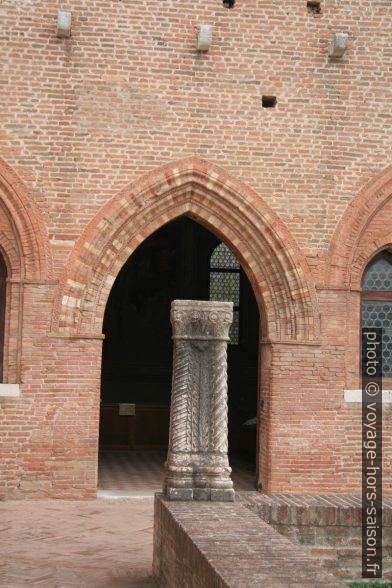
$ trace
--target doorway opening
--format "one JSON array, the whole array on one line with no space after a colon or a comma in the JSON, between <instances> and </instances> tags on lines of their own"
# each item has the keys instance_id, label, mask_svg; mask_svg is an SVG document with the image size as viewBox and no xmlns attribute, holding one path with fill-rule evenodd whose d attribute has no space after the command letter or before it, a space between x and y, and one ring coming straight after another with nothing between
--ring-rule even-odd
<instances>
[{"instance_id":1,"label":"doorway opening","mask_svg":"<svg viewBox=\"0 0 392 588\"><path fill-rule=\"evenodd\" d=\"M259 314L257 303L251 285L234 254L217 236L189 217L181 217L167 224L155 232L141 244L125 263L112 287L106 307L103 327L104 337L102 362L99 470L98 492L108 495L150 495L161 488L164 474L163 466L166 456L168 441L173 349L171 336L170 307L173 299L228 300L234 302L234 317L228 349L229 460L233 470L234 487L238 490L254 489L256 481L256 462Z\"/></svg>"}]
</instances>

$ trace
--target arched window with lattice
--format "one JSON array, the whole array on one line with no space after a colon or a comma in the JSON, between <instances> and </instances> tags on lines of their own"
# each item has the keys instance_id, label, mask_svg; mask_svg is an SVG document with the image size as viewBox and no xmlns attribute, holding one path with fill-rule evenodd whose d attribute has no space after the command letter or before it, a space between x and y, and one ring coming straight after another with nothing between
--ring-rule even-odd
<instances>
[{"instance_id":1,"label":"arched window with lattice","mask_svg":"<svg viewBox=\"0 0 392 588\"><path fill-rule=\"evenodd\" d=\"M230 331L230 344L234 345L238 345L240 340L240 298L241 266L235 256L223 242L214 248L210 258L209 279L209 299L216 301L229 301L233 302L233 322Z\"/></svg>"},{"instance_id":2,"label":"arched window with lattice","mask_svg":"<svg viewBox=\"0 0 392 588\"><path fill-rule=\"evenodd\" d=\"M383 337L382 360L383 366L382 373L385 378L392 378L392 255L384 251L376 256L368 265L364 274L362 286L362 327L374 328L377 327L383 329Z\"/></svg>"}]
</instances>

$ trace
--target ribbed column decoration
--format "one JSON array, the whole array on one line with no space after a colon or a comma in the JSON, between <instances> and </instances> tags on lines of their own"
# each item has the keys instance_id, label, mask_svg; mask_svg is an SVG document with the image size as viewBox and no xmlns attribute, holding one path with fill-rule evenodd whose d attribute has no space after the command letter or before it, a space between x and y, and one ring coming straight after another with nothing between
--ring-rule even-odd
<instances>
[{"instance_id":1,"label":"ribbed column decoration","mask_svg":"<svg viewBox=\"0 0 392 588\"><path fill-rule=\"evenodd\" d=\"M171 313L174 345L172 390L169 445L164 486L164 493L170 500L201 500L234 501L234 493L227 453L228 441L227 398L227 343L229 339L229 330L233 317L233 305L229 302L219 302L176 300L172 302Z\"/></svg>"}]
</instances>

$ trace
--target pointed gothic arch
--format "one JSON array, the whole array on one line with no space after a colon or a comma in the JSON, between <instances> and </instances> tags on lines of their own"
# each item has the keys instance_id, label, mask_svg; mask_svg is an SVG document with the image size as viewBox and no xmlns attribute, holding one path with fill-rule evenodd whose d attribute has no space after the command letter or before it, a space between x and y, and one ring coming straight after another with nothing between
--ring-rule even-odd
<instances>
[{"instance_id":1,"label":"pointed gothic arch","mask_svg":"<svg viewBox=\"0 0 392 588\"><path fill-rule=\"evenodd\" d=\"M51 276L51 261L49 243L46 228L39 210L21 179L16 173L5 161L0 158L0 213L8 225L1 233L0 242L11 279L18 279L45 280Z\"/></svg>"},{"instance_id":2,"label":"pointed gothic arch","mask_svg":"<svg viewBox=\"0 0 392 588\"><path fill-rule=\"evenodd\" d=\"M1 376L0 381L4 383L18 383L20 379L20 371L22 336L24 289L26 282L40 283L48 279L51 275L51 262L49 244L46 229L39 210L35 204L26 187L18 176L4 161L0 159L0 255L4 264L0 316L1 328L0 343L2 348L0 352L1 364L0 368Z\"/></svg>"},{"instance_id":3,"label":"pointed gothic arch","mask_svg":"<svg viewBox=\"0 0 392 588\"><path fill-rule=\"evenodd\" d=\"M99 336L102 331L103 315L110 290L119 271L131 254L143 240L163 225L176 218L185 215L204 225L229 245L240 261L253 287L260 310L263 332L269 340L305 341L315 342L319 335L319 316L314 286L305 260L283 222L255 192L241 182L232 178L220 168L199 158L191 157L165 166L145 176L122 191L100 211L86 229L76 245L69 262L68 269L61 282L53 318L53 330L72 336Z\"/></svg>"},{"instance_id":4,"label":"pointed gothic arch","mask_svg":"<svg viewBox=\"0 0 392 588\"><path fill-rule=\"evenodd\" d=\"M372 222L376 217L392 200L392 164L380 173L369 183L359 193L350 203L336 229L332 239L328 254L326 278L326 284L331 287L356 290L360 289L363 271L371 258L379 251L392 245L391 234L389 230L379 231L375 234L366 234Z\"/></svg>"}]
</instances>

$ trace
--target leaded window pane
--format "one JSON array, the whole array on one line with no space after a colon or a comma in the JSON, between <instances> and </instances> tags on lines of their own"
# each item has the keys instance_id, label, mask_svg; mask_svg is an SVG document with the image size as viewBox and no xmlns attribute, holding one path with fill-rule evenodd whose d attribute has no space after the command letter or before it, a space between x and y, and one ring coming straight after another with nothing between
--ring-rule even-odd
<instances>
[{"instance_id":1,"label":"leaded window pane","mask_svg":"<svg viewBox=\"0 0 392 588\"><path fill-rule=\"evenodd\" d=\"M233 322L230 328L230 344L239 344L239 316L240 294L240 264L234 255L224 243L220 243L214 250L210 258L209 300L233 302Z\"/></svg>"},{"instance_id":2,"label":"leaded window pane","mask_svg":"<svg viewBox=\"0 0 392 588\"><path fill-rule=\"evenodd\" d=\"M232 301L234 306L239 306L240 279L240 273L214 272L210 272L210 300L221 301Z\"/></svg>"},{"instance_id":3,"label":"leaded window pane","mask_svg":"<svg viewBox=\"0 0 392 588\"><path fill-rule=\"evenodd\" d=\"M392 264L387 259L381 258L372 264L367 271L363 283L363 290L378 291L392 291Z\"/></svg>"},{"instance_id":4,"label":"leaded window pane","mask_svg":"<svg viewBox=\"0 0 392 588\"><path fill-rule=\"evenodd\" d=\"M383 361L382 371L384 377L392 377L392 301L378 301L362 300L362 326L370 328L378 327L383 329L382 363Z\"/></svg>"},{"instance_id":5,"label":"leaded window pane","mask_svg":"<svg viewBox=\"0 0 392 588\"><path fill-rule=\"evenodd\" d=\"M219 269L223 268L232 269L240 269L240 265L238 261L234 255L224 243L222 243L216 247L213 252L210 259L210 267Z\"/></svg>"}]
</instances>

